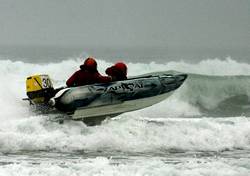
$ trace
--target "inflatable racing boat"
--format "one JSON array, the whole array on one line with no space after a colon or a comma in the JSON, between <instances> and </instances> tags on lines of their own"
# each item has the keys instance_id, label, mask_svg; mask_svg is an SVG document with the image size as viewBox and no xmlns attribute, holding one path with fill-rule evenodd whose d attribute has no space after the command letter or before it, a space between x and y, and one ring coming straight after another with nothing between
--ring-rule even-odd
<instances>
[{"instance_id":1,"label":"inflatable racing boat","mask_svg":"<svg viewBox=\"0 0 250 176\"><path fill-rule=\"evenodd\" d=\"M24 99L29 101L31 105L46 107L48 109L66 115L73 120L81 120L90 125L100 124L106 117L113 117L125 112L141 109L155 104L162 101L171 95L173 91L180 87L188 76L185 74L177 74L155 73L142 76L130 78L126 80L107 83L101 83L77 87L63 88L54 89L51 81L48 75L36 75L28 77L26 81L26 89L28 98Z\"/></svg>"}]
</instances>

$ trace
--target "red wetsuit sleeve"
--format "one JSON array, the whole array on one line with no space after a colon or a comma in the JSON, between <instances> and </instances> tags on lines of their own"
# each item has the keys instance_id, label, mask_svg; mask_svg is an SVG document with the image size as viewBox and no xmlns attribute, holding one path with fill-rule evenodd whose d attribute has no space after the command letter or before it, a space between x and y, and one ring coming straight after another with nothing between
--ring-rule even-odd
<instances>
[{"instance_id":1,"label":"red wetsuit sleeve","mask_svg":"<svg viewBox=\"0 0 250 176\"><path fill-rule=\"evenodd\" d=\"M108 76L100 76L99 78L99 82L103 83L107 83L112 81L112 78Z\"/></svg>"},{"instance_id":2,"label":"red wetsuit sleeve","mask_svg":"<svg viewBox=\"0 0 250 176\"><path fill-rule=\"evenodd\" d=\"M97 77L98 75L98 82L101 83L107 83L112 81L111 77L107 76L102 76L102 75L98 73Z\"/></svg>"},{"instance_id":3,"label":"red wetsuit sleeve","mask_svg":"<svg viewBox=\"0 0 250 176\"><path fill-rule=\"evenodd\" d=\"M76 75L78 75L78 71L76 72L66 81L66 85L69 87L77 86L76 84L75 86L76 82L78 76Z\"/></svg>"}]
</instances>

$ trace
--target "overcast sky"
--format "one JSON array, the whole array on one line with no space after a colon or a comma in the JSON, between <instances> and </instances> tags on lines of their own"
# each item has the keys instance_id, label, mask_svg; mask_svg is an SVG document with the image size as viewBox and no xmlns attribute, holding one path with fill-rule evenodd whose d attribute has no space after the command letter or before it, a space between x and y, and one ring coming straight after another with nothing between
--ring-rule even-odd
<instances>
[{"instance_id":1,"label":"overcast sky","mask_svg":"<svg viewBox=\"0 0 250 176\"><path fill-rule=\"evenodd\" d=\"M250 0L0 0L0 45L59 45L70 46L74 45L102 47L102 46L131 47L137 46L144 47L169 47L173 46L192 47L229 48L250 48Z\"/></svg>"}]
</instances>

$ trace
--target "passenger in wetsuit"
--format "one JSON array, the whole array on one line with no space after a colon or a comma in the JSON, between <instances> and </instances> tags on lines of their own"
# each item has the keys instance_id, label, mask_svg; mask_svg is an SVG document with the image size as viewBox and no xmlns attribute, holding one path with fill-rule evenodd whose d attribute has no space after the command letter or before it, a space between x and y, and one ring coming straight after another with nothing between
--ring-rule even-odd
<instances>
[{"instance_id":1,"label":"passenger in wetsuit","mask_svg":"<svg viewBox=\"0 0 250 176\"><path fill-rule=\"evenodd\" d=\"M117 81L126 80L127 78L127 67L125 63L121 62L117 62L116 64L106 69L106 74L112 77L112 81Z\"/></svg>"}]
</instances>

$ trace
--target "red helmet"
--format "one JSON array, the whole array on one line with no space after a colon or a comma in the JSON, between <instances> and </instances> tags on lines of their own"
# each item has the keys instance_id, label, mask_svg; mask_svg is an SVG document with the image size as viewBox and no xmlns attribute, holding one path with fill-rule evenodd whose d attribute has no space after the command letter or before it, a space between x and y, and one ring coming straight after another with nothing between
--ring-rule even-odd
<instances>
[{"instance_id":1,"label":"red helmet","mask_svg":"<svg viewBox=\"0 0 250 176\"><path fill-rule=\"evenodd\" d=\"M94 58L90 57L88 57L84 62L84 66L86 69L93 70L97 70L97 63Z\"/></svg>"},{"instance_id":2,"label":"red helmet","mask_svg":"<svg viewBox=\"0 0 250 176\"><path fill-rule=\"evenodd\" d=\"M125 63L121 62L117 62L114 66L116 69L121 70L126 76L127 74L127 67Z\"/></svg>"}]
</instances>

